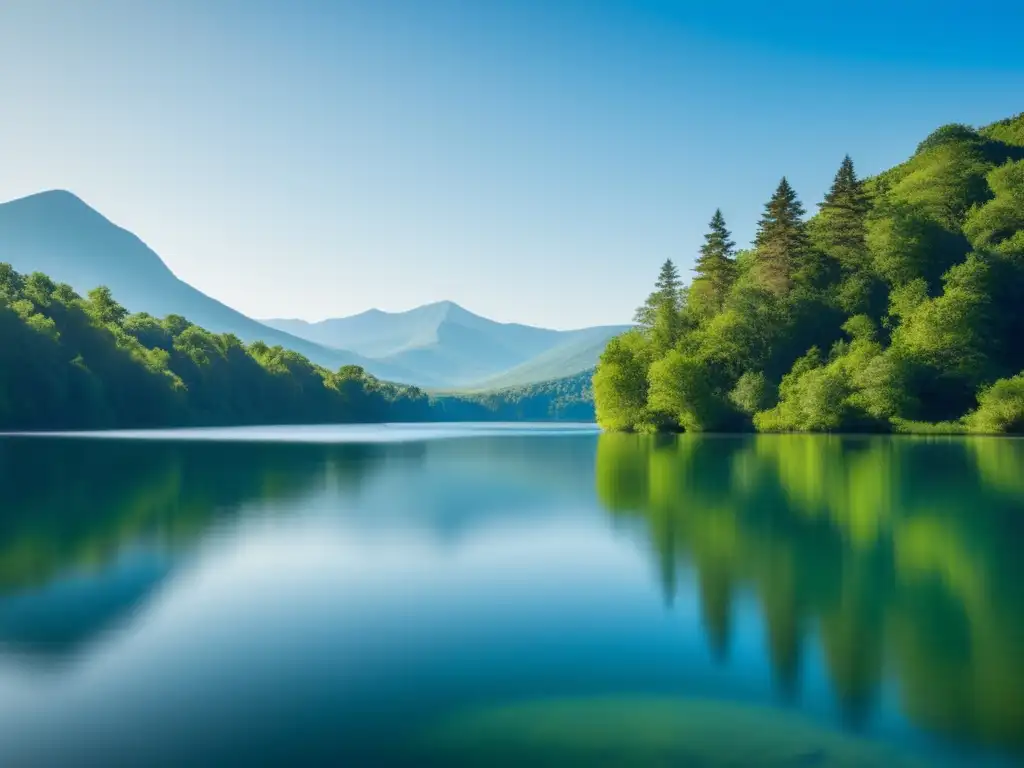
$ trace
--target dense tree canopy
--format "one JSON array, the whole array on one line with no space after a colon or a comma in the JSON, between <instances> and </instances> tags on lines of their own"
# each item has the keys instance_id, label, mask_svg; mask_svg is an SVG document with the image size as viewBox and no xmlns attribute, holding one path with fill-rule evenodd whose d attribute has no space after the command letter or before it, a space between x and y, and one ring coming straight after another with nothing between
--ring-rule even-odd
<instances>
[{"instance_id":1,"label":"dense tree canopy","mask_svg":"<svg viewBox=\"0 0 1024 768\"><path fill-rule=\"evenodd\" d=\"M979 130L959 125L942 127L921 143L912 159L871 179L859 180L851 158L845 156L816 215L807 221L794 188L783 178L765 208L752 249L735 254L720 211L716 211L696 264L696 277L689 290L674 283L668 302L664 266L655 291L638 313L639 327L609 344L594 375L596 414L603 427L620 430L905 431L969 431L996 433L1024 431L1024 314L1018 310L1024 295L1024 114Z\"/></svg>"},{"instance_id":2,"label":"dense tree canopy","mask_svg":"<svg viewBox=\"0 0 1024 768\"><path fill-rule=\"evenodd\" d=\"M589 370L568 377L487 392L437 396L433 402L432 418L440 420L535 421L566 421L593 422L595 417L592 384L593 371Z\"/></svg>"},{"instance_id":3,"label":"dense tree canopy","mask_svg":"<svg viewBox=\"0 0 1024 768\"><path fill-rule=\"evenodd\" d=\"M334 372L316 366L298 353L257 342L247 346L232 334L215 335L173 314L162 321L145 314L131 314L102 286L82 298L66 285L58 285L39 272L24 278L7 265L0 265L0 427L11 429L48 429L237 424L371 421L423 418L429 410L427 397L419 390L382 383L355 366Z\"/></svg>"},{"instance_id":4,"label":"dense tree canopy","mask_svg":"<svg viewBox=\"0 0 1024 768\"><path fill-rule=\"evenodd\" d=\"M356 365L329 371L291 350L258 342L247 345L231 334L213 334L174 314L160 320L144 313L129 313L104 286L92 290L86 297L38 272L24 277L6 264L0 264L0 430L138 428L167 426L370 422L435 420L590 419L594 416L588 387L581 381L566 380L476 396L430 398L417 388L381 382Z\"/></svg>"}]
</instances>

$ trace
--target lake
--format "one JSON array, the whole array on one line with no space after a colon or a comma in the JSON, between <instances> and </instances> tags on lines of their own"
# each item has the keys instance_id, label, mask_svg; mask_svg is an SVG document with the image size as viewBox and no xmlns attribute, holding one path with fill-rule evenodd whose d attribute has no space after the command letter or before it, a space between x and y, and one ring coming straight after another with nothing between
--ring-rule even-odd
<instances>
[{"instance_id":1,"label":"lake","mask_svg":"<svg viewBox=\"0 0 1024 768\"><path fill-rule=\"evenodd\" d=\"M182 431L0 439L0 766L276 764L407 766L460 765L1014 765L1024 755L1024 440L810 436L606 436L587 426L477 425L397 425Z\"/></svg>"}]
</instances>

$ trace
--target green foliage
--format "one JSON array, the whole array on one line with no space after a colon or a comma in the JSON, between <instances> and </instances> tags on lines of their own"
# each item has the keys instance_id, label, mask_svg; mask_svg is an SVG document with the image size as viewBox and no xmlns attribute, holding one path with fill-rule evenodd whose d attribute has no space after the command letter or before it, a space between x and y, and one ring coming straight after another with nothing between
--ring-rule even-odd
<instances>
[{"instance_id":1,"label":"green foliage","mask_svg":"<svg viewBox=\"0 0 1024 768\"><path fill-rule=\"evenodd\" d=\"M87 305L89 313L104 325L113 326L120 325L128 314L127 310L113 299L109 288L101 286L89 291Z\"/></svg>"},{"instance_id":2,"label":"green foliage","mask_svg":"<svg viewBox=\"0 0 1024 768\"><path fill-rule=\"evenodd\" d=\"M667 342L651 322L636 330L628 367L619 348L600 361L595 377L596 408L602 425L614 429L706 430L754 428L767 431L889 430L907 432L1015 431L1018 427L1018 373L1024 366L1024 315L1018 309L1024 290L1024 115L979 130L957 125L942 127L923 142L910 160L864 183L857 178L851 159L845 157L816 216L807 222L793 189L784 178L764 210L753 251L740 252L730 263L728 289L712 279L728 236L719 214L713 221L677 332Z\"/></svg>"},{"instance_id":3,"label":"green foliage","mask_svg":"<svg viewBox=\"0 0 1024 768\"><path fill-rule=\"evenodd\" d=\"M991 166L980 149L972 143L942 145L915 159L910 170L888 193L889 199L910 205L949 231L955 231L962 225L964 217L973 205L982 203L992 195L985 178Z\"/></svg>"},{"instance_id":4,"label":"green foliage","mask_svg":"<svg viewBox=\"0 0 1024 768\"><path fill-rule=\"evenodd\" d=\"M942 126L935 130L918 145L916 154L920 154L936 148L951 144L972 143L978 142L981 138L979 133L971 127L963 124L954 123Z\"/></svg>"},{"instance_id":5,"label":"green foliage","mask_svg":"<svg viewBox=\"0 0 1024 768\"><path fill-rule=\"evenodd\" d=\"M836 174L832 185L823 202L819 204L819 214L808 223L808 232L814 249L822 254L823 277L834 284L835 299L840 308L849 313L878 312L883 301L883 283L872 271L872 255L867 238L867 219L870 208L870 201L863 183L857 176L851 158L846 156Z\"/></svg>"},{"instance_id":6,"label":"green foliage","mask_svg":"<svg viewBox=\"0 0 1024 768\"><path fill-rule=\"evenodd\" d=\"M85 301L66 285L58 285L40 273L24 277L5 264L0 264L0 429L61 429L370 421L404 421L443 418L487 418L491 411L467 400L458 407L441 408L418 389L381 382L354 365L332 373L295 352L257 342L247 346L232 334L213 334L176 315L160 320L145 314L129 314L103 286L92 291ZM574 391L585 403L588 393L581 383ZM537 392L536 399L556 400L555 393ZM572 396L565 391L559 396L568 403Z\"/></svg>"},{"instance_id":7,"label":"green foliage","mask_svg":"<svg viewBox=\"0 0 1024 768\"><path fill-rule=\"evenodd\" d=\"M744 370L763 366L768 362L773 340L779 333L784 320L774 296L759 289L741 286L731 297L723 311L708 319L684 343L684 347L705 351L705 359L717 361L718 366L728 376L739 376Z\"/></svg>"},{"instance_id":8,"label":"green foliage","mask_svg":"<svg viewBox=\"0 0 1024 768\"><path fill-rule=\"evenodd\" d=\"M836 361L828 365L822 365L818 348L813 348L795 363L793 369L783 377L779 389L780 402L774 408L754 414L754 423L759 431L834 431L843 425L846 401L851 391L848 379L844 375L844 367Z\"/></svg>"},{"instance_id":9,"label":"green foliage","mask_svg":"<svg viewBox=\"0 0 1024 768\"><path fill-rule=\"evenodd\" d=\"M17 272L13 268L10 264L4 263L0 263L0 299L8 303L17 299L21 294L24 283L22 276Z\"/></svg>"},{"instance_id":10,"label":"green foliage","mask_svg":"<svg viewBox=\"0 0 1024 768\"><path fill-rule=\"evenodd\" d=\"M1024 434L1024 372L1011 378L998 380L992 385L982 390L978 397L979 408L967 417L966 421L971 432L987 434Z\"/></svg>"},{"instance_id":11,"label":"green foliage","mask_svg":"<svg viewBox=\"0 0 1024 768\"><path fill-rule=\"evenodd\" d=\"M866 220L869 209L869 202L862 183L857 177L851 158L847 154L836 174L832 185L823 202L819 205L820 211L811 230L812 239L815 246L833 258L846 273L858 273L868 269L870 259L866 245Z\"/></svg>"},{"instance_id":12,"label":"green foliage","mask_svg":"<svg viewBox=\"0 0 1024 768\"><path fill-rule=\"evenodd\" d=\"M929 286L936 286L947 269L962 260L969 249L969 243L961 234L947 230L933 220L921 209L907 203L884 199L877 204L874 214L868 223L867 240L877 276L895 288L918 278L925 279Z\"/></svg>"},{"instance_id":13,"label":"green foliage","mask_svg":"<svg viewBox=\"0 0 1024 768\"><path fill-rule=\"evenodd\" d=\"M918 435L950 435L965 434L968 430L961 420L940 422L918 421L898 417L891 420L892 432L897 434Z\"/></svg>"},{"instance_id":14,"label":"green foliage","mask_svg":"<svg viewBox=\"0 0 1024 768\"><path fill-rule=\"evenodd\" d=\"M983 377L988 358L986 352L991 340L988 336L990 294L988 282L989 266L982 258L973 253L965 262L950 269L945 278L945 289L941 295L920 302L902 318L901 325L893 332L893 346L935 368L969 377L974 384Z\"/></svg>"},{"instance_id":15,"label":"green foliage","mask_svg":"<svg viewBox=\"0 0 1024 768\"><path fill-rule=\"evenodd\" d=\"M810 247L803 219L804 210L788 180L784 176L767 204L759 224L755 240L756 252L754 268L755 276L760 284L777 296L787 295L799 273L805 269Z\"/></svg>"},{"instance_id":16,"label":"green foliage","mask_svg":"<svg viewBox=\"0 0 1024 768\"><path fill-rule=\"evenodd\" d=\"M739 378L735 386L729 394L729 399L736 409L750 417L757 412L769 408L777 395L773 390L763 371L746 371Z\"/></svg>"},{"instance_id":17,"label":"green foliage","mask_svg":"<svg viewBox=\"0 0 1024 768\"><path fill-rule=\"evenodd\" d=\"M649 365L647 361L646 339L642 331L632 331L611 340L603 353L593 378L596 419L603 428L615 430L628 430L636 428L641 422L646 411L647 397L647 383L646 372Z\"/></svg>"},{"instance_id":18,"label":"green foliage","mask_svg":"<svg viewBox=\"0 0 1024 768\"><path fill-rule=\"evenodd\" d=\"M677 269L671 260L666 260L662 266L655 284L655 289L648 297L643 306L637 309L634 318L634 322L643 327L649 329L654 327L657 321L657 316L660 309L667 306L678 311L681 307L680 291L683 286Z\"/></svg>"},{"instance_id":19,"label":"green foliage","mask_svg":"<svg viewBox=\"0 0 1024 768\"><path fill-rule=\"evenodd\" d=\"M994 345L999 341L993 337L991 296L988 263L973 253L965 262L950 269L945 278L945 289L939 297L923 300L905 313L892 335L892 350L908 362L915 372L908 382L909 394L920 402L923 409L918 415L928 420L944 420L961 415L972 406L977 388L995 375Z\"/></svg>"},{"instance_id":20,"label":"green foliage","mask_svg":"<svg viewBox=\"0 0 1024 768\"><path fill-rule=\"evenodd\" d=\"M982 129L979 133L989 139L994 140L1011 147L1024 147L1024 111L1015 116L998 121Z\"/></svg>"},{"instance_id":21,"label":"green foliage","mask_svg":"<svg viewBox=\"0 0 1024 768\"><path fill-rule=\"evenodd\" d=\"M779 404L774 408L755 414L754 423L760 431L836 431L842 429L880 429L903 407L903 369L898 359L886 351L876 340L877 330L868 316L858 315L849 319L842 327L850 340L837 342L826 362L815 347L794 363L793 369L782 378L779 391Z\"/></svg>"},{"instance_id":22,"label":"green foliage","mask_svg":"<svg viewBox=\"0 0 1024 768\"><path fill-rule=\"evenodd\" d=\"M721 308L736 278L735 247L720 209L716 209L709 225L709 231L705 236L705 242L702 246L694 270L696 274L695 282L706 286L704 304L715 313Z\"/></svg>"},{"instance_id":23,"label":"green foliage","mask_svg":"<svg viewBox=\"0 0 1024 768\"><path fill-rule=\"evenodd\" d=\"M493 392L441 396L435 399L434 418L449 420L497 421L540 421L551 420L593 422L595 418L592 384L593 369L575 375L541 383L499 389Z\"/></svg>"},{"instance_id":24,"label":"green foliage","mask_svg":"<svg viewBox=\"0 0 1024 768\"><path fill-rule=\"evenodd\" d=\"M971 210L964 225L964 232L976 250L993 250L1008 256L1024 259L1024 160L1016 162L1009 162L991 171L986 178L994 196L991 200Z\"/></svg>"},{"instance_id":25,"label":"green foliage","mask_svg":"<svg viewBox=\"0 0 1024 768\"><path fill-rule=\"evenodd\" d=\"M636 311L634 319L638 325L650 332L651 340L658 350L665 352L674 344L682 329L684 298L685 296L677 268L671 260L666 260L662 266L654 290L643 305Z\"/></svg>"},{"instance_id":26,"label":"green foliage","mask_svg":"<svg viewBox=\"0 0 1024 768\"><path fill-rule=\"evenodd\" d=\"M647 392L646 367L627 334L611 341L605 349L593 378L593 387L595 399L595 411L597 422L606 429L628 431L638 426L646 409Z\"/></svg>"},{"instance_id":27,"label":"green foliage","mask_svg":"<svg viewBox=\"0 0 1024 768\"><path fill-rule=\"evenodd\" d=\"M672 429L678 426L684 430L698 432L716 429L726 420L725 406L717 397L703 365L698 358L673 350L653 363L648 371L649 387L648 407L652 423Z\"/></svg>"},{"instance_id":28,"label":"green foliage","mask_svg":"<svg viewBox=\"0 0 1024 768\"><path fill-rule=\"evenodd\" d=\"M589 371L564 379L487 393L431 398L417 388L382 382L354 364L330 372L295 351L257 341L248 345L232 334L213 334L175 314L160 320L144 313L129 314L103 286L90 292L88 299L38 273L24 277L5 264L0 264L0 429L78 429L283 423L325 423L442 420L593 420L594 410Z\"/></svg>"}]
</instances>

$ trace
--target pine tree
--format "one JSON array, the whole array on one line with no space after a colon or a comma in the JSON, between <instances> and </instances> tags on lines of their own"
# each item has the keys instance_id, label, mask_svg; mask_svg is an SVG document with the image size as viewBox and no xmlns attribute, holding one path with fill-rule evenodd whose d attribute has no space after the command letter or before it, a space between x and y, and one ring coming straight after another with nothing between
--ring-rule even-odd
<instances>
[{"instance_id":1,"label":"pine tree","mask_svg":"<svg viewBox=\"0 0 1024 768\"><path fill-rule=\"evenodd\" d=\"M654 291L648 297L644 305L637 309L633 320L651 333L656 347L662 350L667 350L674 344L681 331L683 296L682 284L677 268L669 258L661 267Z\"/></svg>"},{"instance_id":2,"label":"pine tree","mask_svg":"<svg viewBox=\"0 0 1024 768\"><path fill-rule=\"evenodd\" d=\"M681 309L681 292L682 284L677 268L670 259L664 262L661 268L655 285L655 289L648 297L643 306L637 309L634 318L634 322L649 329L655 325L659 311L665 309L674 310L677 314Z\"/></svg>"},{"instance_id":3,"label":"pine tree","mask_svg":"<svg viewBox=\"0 0 1024 768\"><path fill-rule=\"evenodd\" d=\"M788 180L783 177L771 199L766 205L755 237L755 268L757 277L764 287L777 295L784 295L789 292L798 274L807 262L810 249L803 220L804 210Z\"/></svg>"},{"instance_id":4,"label":"pine tree","mask_svg":"<svg viewBox=\"0 0 1024 768\"><path fill-rule=\"evenodd\" d=\"M705 243L701 246L700 253L694 268L698 279L704 281L709 288L712 304L715 310L720 309L736 277L736 265L734 253L735 243L730 239L731 235L726 226L721 210L717 208L709 224L710 230L705 236Z\"/></svg>"},{"instance_id":5,"label":"pine tree","mask_svg":"<svg viewBox=\"0 0 1024 768\"><path fill-rule=\"evenodd\" d=\"M867 268L869 255L866 243L866 220L869 207L869 202L861 181L857 178L851 158L846 155L824 200L819 206L820 212L815 230L815 242L822 250L838 262L845 274L855 273Z\"/></svg>"}]
</instances>

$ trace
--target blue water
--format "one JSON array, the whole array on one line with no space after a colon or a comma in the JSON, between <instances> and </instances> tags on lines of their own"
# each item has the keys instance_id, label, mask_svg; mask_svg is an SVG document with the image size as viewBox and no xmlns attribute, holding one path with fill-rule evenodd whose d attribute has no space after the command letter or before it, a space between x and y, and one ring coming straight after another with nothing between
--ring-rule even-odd
<instances>
[{"instance_id":1,"label":"blue water","mask_svg":"<svg viewBox=\"0 0 1024 768\"><path fill-rule=\"evenodd\" d=\"M1024 752L1024 570L1017 555L1024 530L1024 445L1022 441L774 436L665 438L601 435L587 425L387 425L226 429L0 438L0 764L16 766L294 764L322 765L575 764L806 765L1013 764Z\"/></svg>"}]
</instances>

